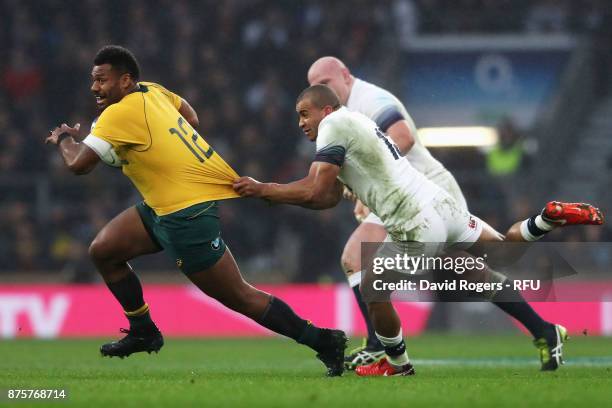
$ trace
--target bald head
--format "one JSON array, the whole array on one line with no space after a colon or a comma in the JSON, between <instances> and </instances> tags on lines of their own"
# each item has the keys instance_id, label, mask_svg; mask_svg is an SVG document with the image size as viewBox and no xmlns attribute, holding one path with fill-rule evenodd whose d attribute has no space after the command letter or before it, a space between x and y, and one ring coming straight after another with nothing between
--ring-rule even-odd
<instances>
[{"instance_id":1,"label":"bald head","mask_svg":"<svg viewBox=\"0 0 612 408\"><path fill-rule=\"evenodd\" d=\"M329 86L338 96L342 104L346 106L354 80L349 70L342 61L335 57L331 56L327 56L318 59L313 63L308 71L307 78L310 85L314 85L321 84Z\"/></svg>"},{"instance_id":2,"label":"bald head","mask_svg":"<svg viewBox=\"0 0 612 408\"><path fill-rule=\"evenodd\" d=\"M343 62L339 59L335 57L331 56L326 56L316 60L311 66L308 72L308 81L312 83L312 78L318 77L322 75L341 75L342 71L344 70L348 71L348 69Z\"/></svg>"}]
</instances>

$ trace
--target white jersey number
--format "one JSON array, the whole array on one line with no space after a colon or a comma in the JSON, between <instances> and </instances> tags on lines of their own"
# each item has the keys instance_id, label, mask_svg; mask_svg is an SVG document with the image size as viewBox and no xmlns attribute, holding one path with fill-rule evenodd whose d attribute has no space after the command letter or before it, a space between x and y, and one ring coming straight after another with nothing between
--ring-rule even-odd
<instances>
[{"instance_id":1,"label":"white jersey number","mask_svg":"<svg viewBox=\"0 0 612 408\"><path fill-rule=\"evenodd\" d=\"M388 136L383 133L377 126L375 130L379 139L383 140L385 144L394 158L396 160L397 160L402 157L402 156L399 149L396 144L393 143Z\"/></svg>"}]
</instances>

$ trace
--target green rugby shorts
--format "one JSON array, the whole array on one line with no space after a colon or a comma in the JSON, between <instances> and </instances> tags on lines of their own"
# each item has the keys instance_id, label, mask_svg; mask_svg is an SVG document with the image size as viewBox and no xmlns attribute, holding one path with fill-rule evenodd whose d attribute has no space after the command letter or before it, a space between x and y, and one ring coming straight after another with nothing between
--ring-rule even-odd
<instances>
[{"instance_id":1,"label":"green rugby shorts","mask_svg":"<svg viewBox=\"0 0 612 408\"><path fill-rule=\"evenodd\" d=\"M225 254L226 246L221 237L218 212L218 205L216 201L209 201L200 203L164 216L159 216L144 202L137 204L136 208L142 220L144 225L152 239L157 245L165 250L183 273L187 275L210 268Z\"/></svg>"}]
</instances>

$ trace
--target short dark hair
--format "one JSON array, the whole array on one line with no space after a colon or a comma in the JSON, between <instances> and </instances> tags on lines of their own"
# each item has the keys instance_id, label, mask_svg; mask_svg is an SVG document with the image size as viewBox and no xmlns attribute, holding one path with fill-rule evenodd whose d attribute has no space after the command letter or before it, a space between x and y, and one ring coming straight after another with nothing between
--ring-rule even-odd
<instances>
[{"instance_id":1,"label":"short dark hair","mask_svg":"<svg viewBox=\"0 0 612 408\"><path fill-rule=\"evenodd\" d=\"M134 55L127 49L118 45L108 45L101 48L97 53L94 59L94 65L110 64L112 68L118 71L122 74L127 73L131 76L134 81L138 81L140 74L140 67Z\"/></svg>"},{"instance_id":2,"label":"short dark hair","mask_svg":"<svg viewBox=\"0 0 612 408\"><path fill-rule=\"evenodd\" d=\"M315 106L319 108L322 108L326 106L332 106L334 110L340 107L341 104L337 95L331 88L325 85L321 84L317 84L309 87L302 91L296 100L296 104L302 100L308 97Z\"/></svg>"}]
</instances>

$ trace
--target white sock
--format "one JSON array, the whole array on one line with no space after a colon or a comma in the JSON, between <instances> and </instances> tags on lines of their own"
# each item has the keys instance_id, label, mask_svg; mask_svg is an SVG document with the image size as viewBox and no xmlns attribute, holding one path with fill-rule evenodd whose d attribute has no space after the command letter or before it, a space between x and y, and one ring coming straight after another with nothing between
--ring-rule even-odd
<instances>
[{"instance_id":1,"label":"white sock","mask_svg":"<svg viewBox=\"0 0 612 408\"><path fill-rule=\"evenodd\" d=\"M542 235L537 236L532 234L531 234L528 228L528 225L529 219L527 219L522 222L520 226L520 231L521 235L525 240L529 242L536 241L542 238L544 236Z\"/></svg>"},{"instance_id":2,"label":"white sock","mask_svg":"<svg viewBox=\"0 0 612 408\"><path fill-rule=\"evenodd\" d=\"M543 219L542 215L537 215L535 219L535 223L538 228L545 231L551 231L558 226L557 224L549 222Z\"/></svg>"},{"instance_id":3,"label":"white sock","mask_svg":"<svg viewBox=\"0 0 612 408\"><path fill-rule=\"evenodd\" d=\"M540 214L536 216L523 221L520 225L520 232L522 237L527 241L536 241L540 239L548 232L553 230L558 225L544 220ZM531 228L529 227L531 222Z\"/></svg>"},{"instance_id":4,"label":"white sock","mask_svg":"<svg viewBox=\"0 0 612 408\"><path fill-rule=\"evenodd\" d=\"M350 287L353 288L361 284L361 271L357 271L348 276L348 282Z\"/></svg>"},{"instance_id":5,"label":"white sock","mask_svg":"<svg viewBox=\"0 0 612 408\"><path fill-rule=\"evenodd\" d=\"M376 332L376 336L385 348L393 347L399 345L403 340L403 336L401 328L397 336L391 338L382 336ZM391 356L387 354L387 358L390 364L395 367L399 368L409 363L410 361L406 350L403 354L396 356Z\"/></svg>"}]
</instances>

